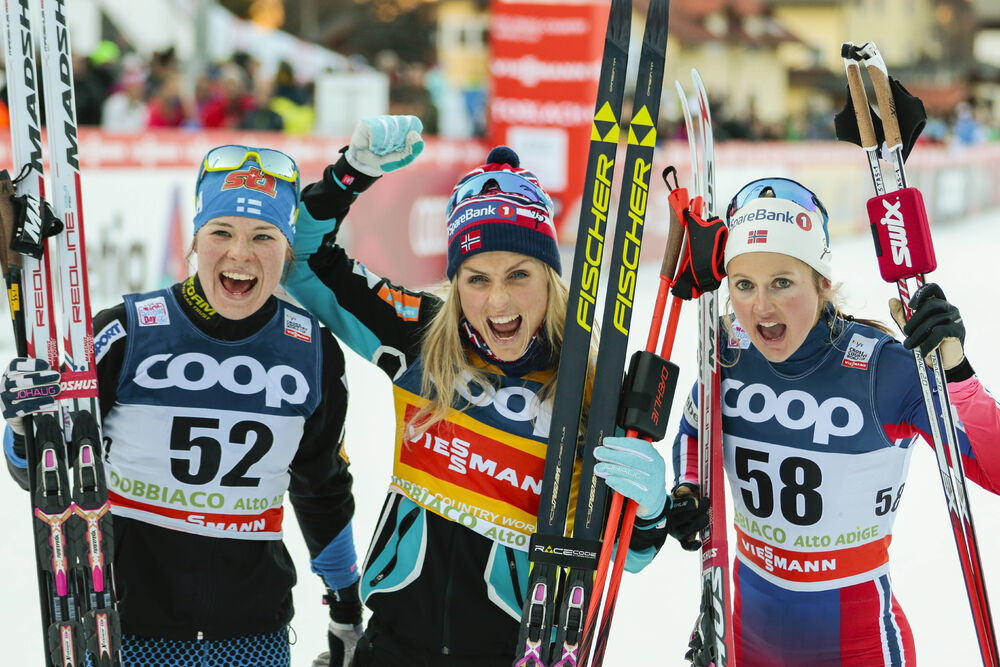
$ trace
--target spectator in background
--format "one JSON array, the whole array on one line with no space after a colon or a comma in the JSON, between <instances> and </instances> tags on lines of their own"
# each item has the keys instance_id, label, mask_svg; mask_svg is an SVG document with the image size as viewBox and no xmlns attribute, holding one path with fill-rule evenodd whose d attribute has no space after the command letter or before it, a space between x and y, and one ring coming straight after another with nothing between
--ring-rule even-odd
<instances>
[{"instance_id":1,"label":"spectator in background","mask_svg":"<svg viewBox=\"0 0 1000 667\"><path fill-rule=\"evenodd\" d=\"M182 96L180 75L176 72L170 73L165 72L165 77L150 99L148 106L148 121L147 126L151 128L160 127L177 127L188 126L196 117L189 101Z\"/></svg>"},{"instance_id":2,"label":"spectator in background","mask_svg":"<svg viewBox=\"0 0 1000 667\"><path fill-rule=\"evenodd\" d=\"M296 78L292 65L286 61L282 60L278 65L277 71L274 78L273 97L280 97L285 98L299 106L304 106L309 104L309 96L304 86L300 85Z\"/></svg>"},{"instance_id":3,"label":"spectator in background","mask_svg":"<svg viewBox=\"0 0 1000 667\"><path fill-rule=\"evenodd\" d=\"M283 117L271 108L272 94L272 85L268 82L263 82L257 85L254 97L254 107L244 114L240 127L242 129L264 131L282 131L284 127Z\"/></svg>"},{"instance_id":4,"label":"spectator in background","mask_svg":"<svg viewBox=\"0 0 1000 667\"><path fill-rule=\"evenodd\" d=\"M241 128L244 116L254 108L255 103L245 76L245 71L234 63L230 62L222 66L217 80L211 82L207 98L198 100L198 116L203 128Z\"/></svg>"},{"instance_id":5,"label":"spectator in background","mask_svg":"<svg viewBox=\"0 0 1000 667\"><path fill-rule=\"evenodd\" d=\"M144 95L146 78L146 73L140 64L135 63L124 70L119 81L119 89L106 100L102 108L101 123L103 129L116 132L141 131L147 127L148 110Z\"/></svg>"},{"instance_id":6,"label":"spectator in background","mask_svg":"<svg viewBox=\"0 0 1000 667\"><path fill-rule=\"evenodd\" d=\"M113 84L118 79L120 52L119 47L113 42L105 40L98 44L89 57L74 57L74 75L77 121L81 125L100 125L102 118L102 108Z\"/></svg>"},{"instance_id":7,"label":"spectator in background","mask_svg":"<svg viewBox=\"0 0 1000 667\"><path fill-rule=\"evenodd\" d=\"M269 110L281 117L284 131L289 134L299 135L306 134L312 130L315 122L315 111L311 103L312 94L309 88L298 82L291 64L283 60L279 65L273 81L273 93L268 106Z\"/></svg>"},{"instance_id":8,"label":"spectator in background","mask_svg":"<svg viewBox=\"0 0 1000 667\"><path fill-rule=\"evenodd\" d=\"M173 46L161 51L154 52L150 61L148 78L146 82L146 98L151 99L161 88L168 79L179 74L179 68Z\"/></svg>"}]
</instances>

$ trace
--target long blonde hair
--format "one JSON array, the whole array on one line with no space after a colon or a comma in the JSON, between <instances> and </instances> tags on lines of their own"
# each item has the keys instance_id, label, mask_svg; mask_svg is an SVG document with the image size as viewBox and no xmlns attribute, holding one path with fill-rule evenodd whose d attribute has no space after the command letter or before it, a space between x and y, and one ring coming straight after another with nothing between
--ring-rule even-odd
<instances>
[{"instance_id":1,"label":"long blonde hair","mask_svg":"<svg viewBox=\"0 0 1000 667\"><path fill-rule=\"evenodd\" d=\"M458 384L467 384L465 377L472 378L469 382L485 390L491 384L487 372L471 363L460 330L462 312L457 275L448 283L443 305L425 329L421 343L422 370L421 395L430 401L407 424L413 429L411 437L419 436L436 423L444 419L455 404ZM568 298L568 288L557 272L547 264L543 264L546 276L547 292L547 305L540 336L541 342L551 353L555 370L544 383L539 394L541 404L553 396L558 376L558 356L561 351Z\"/></svg>"}]
</instances>

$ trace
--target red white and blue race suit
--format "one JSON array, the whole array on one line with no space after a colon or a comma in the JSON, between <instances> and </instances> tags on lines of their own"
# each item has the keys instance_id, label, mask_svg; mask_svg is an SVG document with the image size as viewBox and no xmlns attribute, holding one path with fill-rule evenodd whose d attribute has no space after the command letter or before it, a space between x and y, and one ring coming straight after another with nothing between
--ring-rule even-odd
<instances>
[{"instance_id":1,"label":"red white and blue race suit","mask_svg":"<svg viewBox=\"0 0 1000 667\"><path fill-rule=\"evenodd\" d=\"M892 593L887 552L914 442L921 437L930 443L930 427L912 355L887 334L853 321L834 320L828 308L801 347L786 362L769 363L753 346L739 326L721 340L721 397L724 459L733 499L737 545L733 571L735 653L739 666L792 667L826 665L915 665L913 637L906 619ZM966 477L995 493L1000 493L1000 450L993 442L1000 429L1000 406L975 377L967 360L948 373L949 393L959 416L958 435ZM674 446L676 482L697 483L697 413L694 393L688 402Z\"/></svg>"}]
</instances>

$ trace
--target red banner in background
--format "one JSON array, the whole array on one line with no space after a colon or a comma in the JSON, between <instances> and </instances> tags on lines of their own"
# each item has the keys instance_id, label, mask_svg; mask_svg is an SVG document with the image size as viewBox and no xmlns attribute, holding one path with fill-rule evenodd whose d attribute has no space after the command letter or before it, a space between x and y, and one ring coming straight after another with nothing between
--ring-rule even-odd
<instances>
[{"instance_id":1,"label":"red banner in background","mask_svg":"<svg viewBox=\"0 0 1000 667\"><path fill-rule=\"evenodd\" d=\"M543 187L553 198L556 205L556 226L561 231L575 222L572 218L582 192L608 12L607 1L554 2L493 0L491 4L489 69L491 81L489 112L489 136L491 145L507 144L519 153L523 167L535 173Z\"/></svg>"}]
</instances>

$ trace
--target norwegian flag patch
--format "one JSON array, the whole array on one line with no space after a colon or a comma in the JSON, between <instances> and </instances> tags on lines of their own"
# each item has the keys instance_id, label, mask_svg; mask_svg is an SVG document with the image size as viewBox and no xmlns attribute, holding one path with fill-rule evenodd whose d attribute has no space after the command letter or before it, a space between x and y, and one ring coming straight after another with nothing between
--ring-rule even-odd
<instances>
[{"instance_id":1,"label":"norwegian flag patch","mask_svg":"<svg viewBox=\"0 0 1000 667\"><path fill-rule=\"evenodd\" d=\"M460 242L460 244L462 255L481 248L481 232L477 230L468 233L463 236Z\"/></svg>"},{"instance_id":2,"label":"norwegian flag patch","mask_svg":"<svg viewBox=\"0 0 1000 667\"><path fill-rule=\"evenodd\" d=\"M762 244L767 242L768 230L754 230L749 233L747 242L751 244Z\"/></svg>"}]
</instances>

